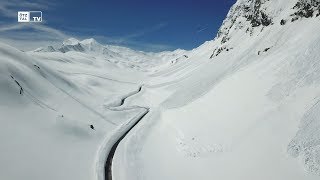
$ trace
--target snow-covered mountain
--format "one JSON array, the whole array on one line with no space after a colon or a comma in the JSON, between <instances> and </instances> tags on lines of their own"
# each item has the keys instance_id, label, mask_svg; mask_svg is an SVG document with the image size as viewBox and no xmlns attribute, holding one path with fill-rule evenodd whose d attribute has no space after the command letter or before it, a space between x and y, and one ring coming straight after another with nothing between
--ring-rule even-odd
<instances>
[{"instance_id":1,"label":"snow-covered mountain","mask_svg":"<svg viewBox=\"0 0 320 180\"><path fill-rule=\"evenodd\" d=\"M104 174L95 172L104 166L104 162L99 163L108 153L108 148L140 117L146 113L146 109L141 107L121 107L114 109L121 105L126 97L135 94L151 73L173 65L170 61L187 61L184 55L187 51L179 50L172 52L148 53L132 50L128 48L100 44L93 39L88 39L81 41L71 38L63 42L61 47L48 46L48 48L41 48L31 52L23 52L5 44L0 43L0 52L1 56L0 65L0 114L3 127L0 134L1 150L0 156L1 162L0 179L95 179Z\"/></svg>"},{"instance_id":2,"label":"snow-covered mountain","mask_svg":"<svg viewBox=\"0 0 320 180\"><path fill-rule=\"evenodd\" d=\"M240 179L319 179L320 170L319 141L320 137L318 111L320 72L320 34L319 5L318 1L238 0L230 10L216 38L190 52L188 61L155 73L142 93L129 101L127 105L136 104L153 107L154 111L141 122L118 147L115 157L115 179L225 179L229 180ZM154 99L155 94L163 96Z\"/></svg>"},{"instance_id":3,"label":"snow-covered mountain","mask_svg":"<svg viewBox=\"0 0 320 180\"><path fill-rule=\"evenodd\" d=\"M24 52L5 44L0 44L0 116L2 127L0 133L0 179L65 180L109 179L109 172L116 180L205 179L215 179L228 180L240 179L279 180L285 179L300 180L318 180L320 173L320 121L319 117L320 85L320 4L318 0L238 0L231 8L215 39L207 42L197 48L190 51L180 50L156 53L137 51L123 47L102 44L93 39L78 40L74 38L67 39L58 46L49 46L29 52ZM112 168L107 162L112 160Z\"/></svg>"},{"instance_id":4,"label":"snow-covered mountain","mask_svg":"<svg viewBox=\"0 0 320 180\"><path fill-rule=\"evenodd\" d=\"M103 58L110 62L117 63L120 65L137 69L145 71L149 71L156 70L151 67L163 65L161 66L165 66L170 65L170 62L174 62L183 57L187 57L187 51L180 49L170 52L163 52L157 53L137 51L125 47L109 45L103 45L99 43L93 38L87 39L80 41L74 38L70 38L62 42L61 46L55 47L50 45L44 48L39 48L33 51L42 53L51 52L67 53L68 52L79 52L97 57Z\"/></svg>"}]
</instances>

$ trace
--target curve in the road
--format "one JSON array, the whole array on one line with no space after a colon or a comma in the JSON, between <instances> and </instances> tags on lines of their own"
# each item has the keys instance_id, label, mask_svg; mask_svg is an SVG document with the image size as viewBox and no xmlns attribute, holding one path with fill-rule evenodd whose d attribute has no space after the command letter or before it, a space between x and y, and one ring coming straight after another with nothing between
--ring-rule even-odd
<instances>
[{"instance_id":1,"label":"curve in the road","mask_svg":"<svg viewBox=\"0 0 320 180\"><path fill-rule=\"evenodd\" d=\"M118 107L122 106L123 105L124 105L126 99L139 93L140 91L141 93L142 87L144 85L140 85L142 86L138 86L140 87L135 91L131 93L130 93L126 96L121 99L121 103L120 104Z\"/></svg>"},{"instance_id":2,"label":"curve in the road","mask_svg":"<svg viewBox=\"0 0 320 180\"><path fill-rule=\"evenodd\" d=\"M149 111L149 108L145 108L147 111L125 132L116 142L112 147L108 155L107 160L105 164L105 180L112 180L112 161L116 150L119 144L130 131L147 115Z\"/></svg>"},{"instance_id":3,"label":"curve in the road","mask_svg":"<svg viewBox=\"0 0 320 180\"><path fill-rule=\"evenodd\" d=\"M132 129L148 114L149 110L150 109L146 107L134 106L128 106L130 107L125 107L121 110L130 109L140 109L142 108L146 110L144 114L126 131L124 133L119 139L115 142L110 150L106 160L104 168L105 176L105 180L112 180L112 163L114 155L119 144ZM139 93L142 89L143 85L141 85L138 89L138 90L121 99L121 103L118 107L124 106L123 105L126 99ZM110 107L110 111L111 110L119 111L119 109L111 109Z\"/></svg>"}]
</instances>

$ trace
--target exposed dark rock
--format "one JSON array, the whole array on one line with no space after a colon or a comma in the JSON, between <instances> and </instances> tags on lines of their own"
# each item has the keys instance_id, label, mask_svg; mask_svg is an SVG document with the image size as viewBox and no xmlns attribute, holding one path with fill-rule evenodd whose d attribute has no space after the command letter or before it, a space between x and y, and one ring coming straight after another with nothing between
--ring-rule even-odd
<instances>
[{"instance_id":1,"label":"exposed dark rock","mask_svg":"<svg viewBox=\"0 0 320 180\"><path fill-rule=\"evenodd\" d=\"M230 38L226 36L224 36L221 41L221 44L223 44L227 42Z\"/></svg>"},{"instance_id":2,"label":"exposed dark rock","mask_svg":"<svg viewBox=\"0 0 320 180\"><path fill-rule=\"evenodd\" d=\"M37 65L34 65L34 67L38 68L39 69L41 68Z\"/></svg>"},{"instance_id":3,"label":"exposed dark rock","mask_svg":"<svg viewBox=\"0 0 320 180\"><path fill-rule=\"evenodd\" d=\"M262 28L270 25L273 24L271 16L266 12L266 8L263 5L270 0L246 0L246 2L240 3L237 5L232 7L217 34L217 38L221 38L221 44L226 44L230 39L231 38L230 33L232 30L237 30L245 28L245 32L248 33L250 32L250 35L253 35L253 29L256 27L262 27L261 31L265 28ZM247 21L240 21L238 20L243 18L247 19L245 20Z\"/></svg>"},{"instance_id":4,"label":"exposed dark rock","mask_svg":"<svg viewBox=\"0 0 320 180\"><path fill-rule=\"evenodd\" d=\"M215 56L217 56L225 49L227 48L225 47L221 47L219 48L218 48Z\"/></svg>"},{"instance_id":5,"label":"exposed dark rock","mask_svg":"<svg viewBox=\"0 0 320 180\"><path fill-rule=\"evenodd\" d=\"M74 45L64 45L60 48L58 50L63 53L65 53L72 50L75 51L81 52L85 51L85 50L79 42L78 44Z\"/></svg>"},{"instance_id":6,"label":"exposed dark rock","mask_svg":"<svg viewBox=\"0 0 320 180\"><path fill-rule=\"evenodd\" d=\"M179 57L172 61L170 62L173 63L174 63L178 61L183 58L190 58L186 55L182 55L184 56Z\"/></svg>"},{"instance_id":7,"label":"exposed dark rock","mask_svg":"<svg viewBox=\"0 0 320 180\"><path fill-rule=\"evenodd\" d=\"M282 19L280 22L280 25L285 25L286 24L286 20Z\"/></svg>"},{"instance_id":8,"label":"exposed dark rock","mask_svg":"<svg viewBox=\"0 0 320 180\"><path fill-rule=\"evenodd\" d=\"M291 22L293 22L299 19L298 17L295 17L291 19Z\"/></svg>"},{"instance_id":9,"label":"exposed dark rock","mask_svg":"<svg viewBox=\"0 0 320 180\"><path fill-rule=\"evenodd\" d=\"M232 48L228 48L225 46L223 46L215 49L210 57L210 59L211 59L216 56L217 56L225 50L227 52L228 52L234 48L230 47Z\"/></svg>"},{"instance_id":10,"label":"exposed dark rock","mask_svg":"<svg viewBox=\"0 0 320 180\"><path fill-rule=\"evenodd\" d=\"M258 55L261 55L262 52L264 53L270 50L272 48L270 47L266 48L262 51L259 51L258 50Z\"/></svg>"},{"instance_id":11,"label":"exposed dark rock","mask_svg":"<svg viewBox=\"0 0 320 180\"><path fill-rule=\"evenodd\" d=\"M211 60L215 55L215 53L217 49L216 47L213 51L212 55L210 57Z\"/></svg>"},{"instance_id":12,"label":"exposed dark rock","mask_svg":"<svg viewBox=\"0 0 320 180\"><path fill-rule=\"evenodd\" d=\"M253 2L254 4L254 9L250 9L250 7L244 7L244 10L248 12L247 13L245 16L248 22L249 20L252 26L253 27L257 27L261 25L265 26L269 26L272 22L272 19L263 11L261 7L262 3L262 1L261 0L257 0Z\"/></svg>"},{"instance_id":13,"label":"exposed dark rock","mask_svg":"<svg viewBox=\"0 0 320 180\"><path fill-rule=\"evenodd\" d=\"M309 18L313 17L313 14L318 11L318 12L316 15L317 18L320 14L320 1L318 0L299 0L295 5L293 8L294 9L297 11L290 15L293 17L291 21L293 22L300 18Z\"/></svg>"},{"instance_id":14,"label":"exposed dark rock","mask_svg":"<svg viewBox=\"0 0 320 180\"><path fill-rule=\"evenodd\" d=\"M270 47L265 49L264 48L264 52L266 52L271 49Z\"/></svg>"}]
</instances>

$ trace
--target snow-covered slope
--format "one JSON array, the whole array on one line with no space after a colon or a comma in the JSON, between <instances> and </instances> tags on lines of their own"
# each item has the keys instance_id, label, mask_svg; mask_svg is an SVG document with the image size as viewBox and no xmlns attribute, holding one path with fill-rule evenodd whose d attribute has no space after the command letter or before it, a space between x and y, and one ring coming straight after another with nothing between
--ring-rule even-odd
<instances>
[{"instance_id":1,"label":"snow-covered slope","mask_svg":"<svg viewBox=\"0 0 320 180\"><path fill-rule=\"evenodd\" d=\"M0 44L0 118L2 126L0 133L0 179L57 180L83 179L104 180L104 165L111 148L126 131L139 120L138 124L126 135L117 148L113 159L112 170L113 180L208 179L232 180L237 179L272 179L315 180L320 178L320 133L319 129L320 73L320 29L319 0L238 0L230 10L215 39L207 42L192 51L177 50L172 52L148 53L117 46L103 45L93 39L79 40L72 38L65 40L59 47L50 46L30 52L23 52L4 44Z\"/></svg>"},{"instance_id":2,"label":"snow-covered slope","mask_svg":"<svg viewBox=\"0 0 320 180\"><path fill-rule=\"evenodd\" d=\"M1 151L0 175L1 179L79 179L94 179L95 158L99 148L107 136L111 136L117 128L143 113L144 109L139 108L118 112L109 110L108 107L121 101L123 95L136 90L144 76L129 69L127 71L108 65L105 61L89 57L85 57L81 54L73 53L62 55L58 53L42 54L26 54L4 44L0 44L0 52L1 56L0 65L0 110L2 127L0 133ZM94 126L95 130L90 129L90 125Z\"/></svg>"},{"instance_id":3,"label":"snow-covered slope","mask_svg":"<svg viewBox=\"0 0 320 180\"><path fill-rule=\"evenodd\" d=\"M153 111L134 129L120 145L116 153L114 170L116 179L153 179L225 179L229 180L240 179L319 179L319 154L320 150L318 125L320 120L317 116L318 112L317 106L320 96L320 60L320 19L317 15L319 6L315 1L303 1L316 4L310 6L313 12L313 16L306 16L300 13L301 9L295 7L300 1L287 1L271 0L267 1L239 0L231 9L218 34L215 39L190 52L188 60L173 67L168 68L153 74L142 93L126 103L153 107Z\"/></svg>"},{"instance_id":4,"label":"snow-covered slope","mask_svg":"<svg viewBox=\"0 0 320 180\"><path fill-rule=\"evenodd\" d=\"M147 53L136 51L123 47L101 45L93 39L79 40L71 38L64 41L60 47L49 46L45 49L41 48L31 52L23 52L0 42L0 112L2 128L0 132L1 151L0 156L0 179L50 179L54 180L71 179L97 179L103 176L104 161L111 147L123 133L129 129L138 119L146 113L146 108L140 107L120 107L126 97L135 94L148 77L148 73L171 66L170 62L182 56L187 51L179 50L173 52Z\"/></svg>"}]
</instances>

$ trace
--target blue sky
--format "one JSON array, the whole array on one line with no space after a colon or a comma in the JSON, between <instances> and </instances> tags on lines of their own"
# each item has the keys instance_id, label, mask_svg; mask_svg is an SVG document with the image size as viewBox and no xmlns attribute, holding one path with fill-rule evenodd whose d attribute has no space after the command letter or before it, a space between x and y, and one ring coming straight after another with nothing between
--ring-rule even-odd
<instances>
[{"instance_id":1,"label":"blue sky","mask_svg":"<svg viewBox=\"0 0 320 180\"><path fill-rule=\"evenodd\" d=\"M1 0L0 5L0 39L12 44L16 44L22 42L38 43L27 47L31 47L50 42L56 44L69 37L74 37L81 39L92 37L105 44L113 44L127 46L136 49L148 51L154 51L171 50L179 48L186 49L192 49L215 37L217 31L231 6L235 3L235 0L153 0L106 0L102 1L70 0L57 1L53 2L40 0L27 1L11 0ZM41 10L43 14L44 23L40 24L34 24L16 23L17 19L16 14L18 10Z\"/></svg>"}]
</instances>

